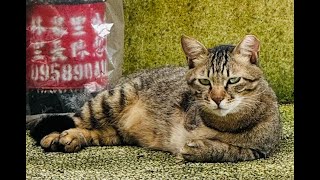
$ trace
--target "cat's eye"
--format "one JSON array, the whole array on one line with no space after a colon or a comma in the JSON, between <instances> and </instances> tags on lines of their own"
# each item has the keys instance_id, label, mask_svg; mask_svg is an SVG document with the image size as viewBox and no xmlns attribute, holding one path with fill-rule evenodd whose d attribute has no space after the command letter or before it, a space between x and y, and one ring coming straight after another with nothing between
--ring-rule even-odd
<instances>
[{"instance_id":1,"label":"cat's eye","mask_svg":"<svg viewBox=\"0 0 320 180\"><path fill-rule=\"evenodd\" d=\"M228 82L230 83L228 84L234 84L239 82L241 78L239 77L232 77L234 78L230 78Z\"/></svg>"},{"instance_id":2,"label":"cat's eye","mask_svg":"<svg viewBox=\"0 0 320 180\"><path fill-rule=\"evenodd\" d=\"M203 85L210 85L210 81L207 79L199 79L199 82Z\"/></svg>"}]
</instances>

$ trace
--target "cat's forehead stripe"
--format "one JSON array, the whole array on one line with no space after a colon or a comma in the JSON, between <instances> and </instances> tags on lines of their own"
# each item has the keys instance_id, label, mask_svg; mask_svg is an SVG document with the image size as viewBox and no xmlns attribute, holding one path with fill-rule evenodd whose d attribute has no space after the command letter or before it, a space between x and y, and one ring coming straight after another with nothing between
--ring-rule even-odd
<instances>
[{"instance_id":1,"label":"cat's forehead stripe","mask_svg":"<svg viewBox=\"0 0 320 180\"><path fill-rule=\"evenodd\" d=\"M222 74L226 68L227 74L228 77L229 75L229 69L227 63L228 63L230 59L230 55L229 55L232 51L234 47L235 46L229 45L221 45L208 50L211 54L210 59L211 63L211 67L209 67L209 71L213 70L213 75L216 71L216 73L220 73Z\"/></svg>"}]
</instances>

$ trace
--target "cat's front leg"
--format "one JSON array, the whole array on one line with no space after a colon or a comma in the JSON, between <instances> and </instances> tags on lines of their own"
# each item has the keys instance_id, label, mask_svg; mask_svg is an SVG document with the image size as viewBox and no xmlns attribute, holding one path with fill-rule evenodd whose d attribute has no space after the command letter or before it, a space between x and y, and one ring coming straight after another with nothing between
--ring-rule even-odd
<instances>
[{"instance_id":1,"label":"cat's front leg","mask_svg":"<svg viewBox=\"0 0 320 180\"><path fill-rule=\"evenodd\" d=\"M180 152L184 160L195 162L232 162L252 160L264 157L266 157L266 153L257 150L235 146L222 142L218 140L200 139L194 139L196 140L191 140L187 142Z\"/></svg>"},{"instance_id":2,"label":"cat's front leg","mask_svg":"<svg viewBox=\"0 0 320 180\"><path fill-rule=\"evenodd\" d=\"M72 128L64 131L60 133L58 132L54 132L46 136L41 139L40 144L44 150L49 151L76 152L87 146L91 146L112 145L117 145L121 143L120 138L115 130L110 126L108 128L92 130L80 128Z\"/></svg>"}]
</instances>

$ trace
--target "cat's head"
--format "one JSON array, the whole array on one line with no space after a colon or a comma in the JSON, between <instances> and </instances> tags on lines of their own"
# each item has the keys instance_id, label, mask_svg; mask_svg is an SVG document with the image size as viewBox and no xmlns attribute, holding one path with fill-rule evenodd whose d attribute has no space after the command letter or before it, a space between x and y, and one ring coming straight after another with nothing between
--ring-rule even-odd
<instances>
[{"instance_id":1,"label":"cat's head","mask_svg":"<svg viewBox=\"0 0 320 180\"><path fill-rule=\"evenodd\" d=\"M202 109L202 110L207 111L219 116L224 116L248 109L252 108L254 103L258 101L259 89L259 84L263 75L262 71L259 67L259 57L260 41L253 35L246 35L236 46L232 45L221 45L208 49L196 39L189 37L183 35L181 39L182 48L187 58L189 70L186 76L187 83L195 93L198 102Z\"/></svg>"}]
</instances>

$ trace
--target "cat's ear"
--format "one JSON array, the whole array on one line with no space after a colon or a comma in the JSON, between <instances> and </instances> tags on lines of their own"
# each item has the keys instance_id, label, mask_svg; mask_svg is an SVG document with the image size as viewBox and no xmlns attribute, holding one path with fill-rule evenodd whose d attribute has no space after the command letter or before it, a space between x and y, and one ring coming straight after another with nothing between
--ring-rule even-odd
<instances>
[{"instance_id":1,"label":"cat's ear","mask_svg":"<svg viewBox=\"0 0 320 180\"><path fill-rule=\"evenodd\" d=\"M258 61L260 48L260 41L253 35L246 35L243 39L236 47L234 50L234 53L242 56L247 57L249 58L251 63L254 64L258 65Z\"/></svg>"},{"instance_id":2,"label":"cat's ear","mask_svg":"<svg viewBox=\"0 0 320 180\"><path fill-rule=\"evenodd\" d=\"M201 64L203 64L206 59L205 57L207 56L208 52L207 48L205 46L195 39L184 35L182 35L181 38L181 42L182 48L187 58L188 64L190 69Z\"/></svg>"}]
</instances>

